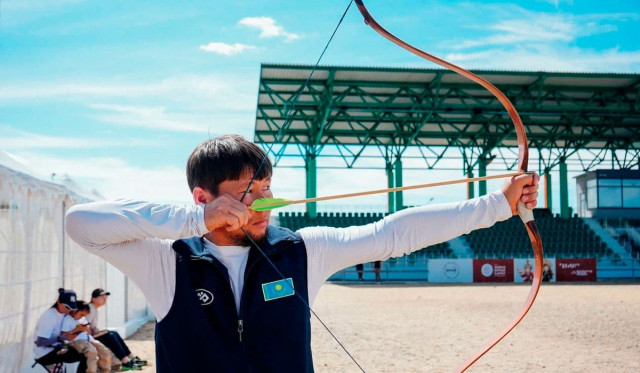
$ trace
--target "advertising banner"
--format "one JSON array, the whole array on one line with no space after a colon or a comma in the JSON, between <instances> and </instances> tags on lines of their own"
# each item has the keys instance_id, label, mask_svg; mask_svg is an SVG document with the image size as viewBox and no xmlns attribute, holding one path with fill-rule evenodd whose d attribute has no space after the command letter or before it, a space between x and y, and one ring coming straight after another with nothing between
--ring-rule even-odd
<instances>
[{"instance_id":1,"label":"advertising banner","mask_svg":"<svg viewBox=\"0 0 640 373\"><path fill-rule=\"evenodd\" d=\"M556 263L557 281L597 281L596 258L584 258L582 259L556 259Z\"/></svg>"},{"instance_id":2,"label":"advertising banner","mask_svg":"<svg viewBox=\"0 0 640 373\"><path fill-rule=\"evenodd\" d=\"M514 282L514 266L513 259L473 259L473 282Z\"/></svg>"},{"instance_id":3,"label":"advertising banner","mask_svg":"<svg viewBox=\"0 0 640 373\"><path fill-rule=\"evenodd\" d=\"M527 282L532 282L535 270L535 262L534 258L516 258L514 261L514 282L518 283ZM542 282L556 282L556 275L555 271L556 265L556 259L554 258L546 259L545 257L543 267Z\"/></svg>"},{"instance_id":4,"label":"advertising banner","mask_svg":"<svg viewBox=\"0 0 640 373\"><path fill-rule=\"evenodd\" d=\"M430 259L428 262L428 281L436 283L469 283L473 282L473 259Z\"/></svg>"}]
</instances>

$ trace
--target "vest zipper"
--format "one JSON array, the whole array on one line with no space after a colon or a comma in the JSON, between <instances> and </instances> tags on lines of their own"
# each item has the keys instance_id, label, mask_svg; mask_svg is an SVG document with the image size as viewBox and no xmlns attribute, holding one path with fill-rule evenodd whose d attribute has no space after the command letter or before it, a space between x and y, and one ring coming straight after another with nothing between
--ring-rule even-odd
<instances>
[{"instance_id":1,"label":"vest zipper","mask_svg":"<svg viewBox=\"0 0 640 373\"><path fill-rule=\"evenodd\" d=\"M237 329L239 337L239 342L242 343L242 334L244 330L244 325L243 320L239 318L238 321L238 327ZM245 272L244 276L245 284L246 286L246 281L248 277L249 272L252 270L256 263L262 259L263 258L259 257L247 268L245 268ZM245 291L244 285L241 294L239 312L239 317L243 316L242 315L242 309L243 309L242 305Z\"/></svg>"},{"instance_id":2,"label":"vest zipper","mask_svg":"<svg viewBox=\"0 0 640 373\"><path fill-rule=\"evenodd\" d=\"M242 334L244 330L244 324L242 319L238 319L238 324L237 329L239 337L239 342L242 343ZM217 270L222 276L222 277L228 280L228 273L225 277L225 273L216 265L211 261L209 260L204 259L200 259L198 260L203 260L212 264L216 271ZM229 285L229 289L231 293L231 294L233 298L233 293ZM242 296L241 294L241 298L242 300ZM244 288L243 291L244 293Z\"/></svg>"},{"instance_id":3,"label":"vest zipper","mask_svg":"<svg viewBox=\"0 0 640 373\"><path fill-rule=\"evenodd\" d=\"M243 322L242 318L241 320L240 318L238 321L238 329L239 338L239 342L242 343L242 333L244 329Z\"/></svg>"}]
</instances>

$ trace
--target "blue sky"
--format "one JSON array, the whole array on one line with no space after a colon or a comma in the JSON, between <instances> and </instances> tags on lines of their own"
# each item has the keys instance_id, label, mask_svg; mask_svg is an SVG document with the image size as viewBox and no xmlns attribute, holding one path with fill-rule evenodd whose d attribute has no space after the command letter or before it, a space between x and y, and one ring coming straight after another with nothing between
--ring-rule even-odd
<instances>
[{"instance_id":1,"label":"blue sky","mask_svg":"<svg viewBox=\"0 0 640 373\"><path fill-rule=\"evenodd\" d=\"M158 201L191 201L183 171L186 159L196 145L209 137L234 132L252 139L260 62L314 64L348 1L151 1L1 0L0 5L0 149L22 158L43 175L67 174L87 188L96 188L108 198L129 197ZM391 32L429 52L467 68L529 70L609 72L640 72L640 1L473 1L379 1L366 2L373 15ZM427 63L387 42L365 26L354 4L321 63L327 65L434 67ZM326 170L319 173L319 195L386 186L383 170ZM296 198L304 195L304 174L300 169L276 169L274 189L279 196ZM464 199L464 187L406 195L408 204ZM405 184L462 176L459 171L405 172ZM347 203L365 205L384 205L384 197Z\"/></svg>"}]
</instances>

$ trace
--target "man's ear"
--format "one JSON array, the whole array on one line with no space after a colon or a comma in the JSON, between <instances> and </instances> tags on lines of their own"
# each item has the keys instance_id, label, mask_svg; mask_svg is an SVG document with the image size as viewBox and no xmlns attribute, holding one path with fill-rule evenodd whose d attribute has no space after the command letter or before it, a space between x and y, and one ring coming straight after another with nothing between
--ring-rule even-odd
<instances>
[{"instance_id":1,"label":"man's ear","mask_svg":"<svg viewBox=\"0 0 640 373\"><path fill-rule=\"evenodd\" d=\"M192 194L193 194L193 198L195 203L199 205L200 204L205 204L209 202L214 199L214 198L211 193L210 193L206 190L200 187L195 187Z\"/></svg>"}]
</instances>

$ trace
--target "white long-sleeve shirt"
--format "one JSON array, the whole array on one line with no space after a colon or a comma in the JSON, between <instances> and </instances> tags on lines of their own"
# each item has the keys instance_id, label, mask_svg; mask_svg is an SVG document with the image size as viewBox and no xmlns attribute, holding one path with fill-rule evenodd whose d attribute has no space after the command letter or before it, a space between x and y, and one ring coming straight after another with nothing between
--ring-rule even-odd
<instances>
[{"instance_id":1,"label":"white long-sleeve shirt","mask_svg":"<svg viewBox=\"0 0 640 373\"><path fill-rule=\"evenodd\" d=\"M73 206L68 212L66 225L68 235L81 246L111 263L133 281L143 292L157 320L161 321L167 314L172 304L175 290L176 257L171 246L175 240L205 235L208 231L204 219L204 205L177 206L127 200L108 201ZM305 244L307 252L309 304L313 304L321 286L333 273L356 264L398 257L437 243L443 242L476 229L488 227L512 216L508 201L500 191L482 197L462 202L406 209L388 216L377 222L362 226L355 226L346 228L314 227L303 228L299 232ZM238 308L243 284L243 278L250 247L218 246L205 239L205 246L228 270L231 288L235 296Z\"/></svg>"}]
</instances>

